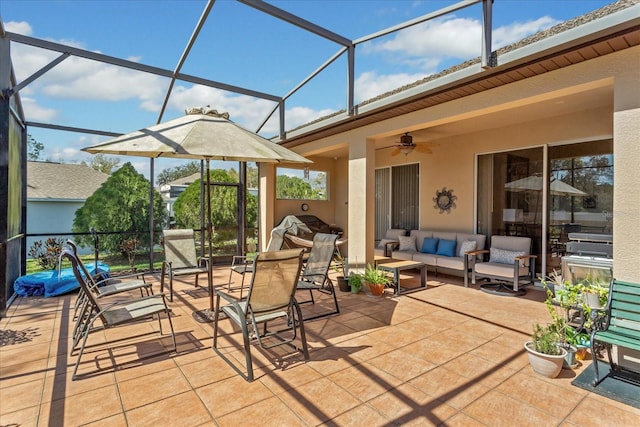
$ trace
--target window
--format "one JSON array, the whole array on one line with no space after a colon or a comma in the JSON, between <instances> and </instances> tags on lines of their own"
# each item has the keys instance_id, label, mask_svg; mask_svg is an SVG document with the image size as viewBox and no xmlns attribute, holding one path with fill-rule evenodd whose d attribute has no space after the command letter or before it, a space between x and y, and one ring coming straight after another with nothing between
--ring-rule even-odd
<instances>
[{"instance_id":1,"label":"window","mask_svg":"<svg viewBox=\"0 0 640 427\"><path fill-rule=\"evenodd\" d=\"M328 200L327 183L327 172L310 170L309 169L277 168L276 177L276 199L282 199L305 200Z\"/></svg>"}]
</instances>

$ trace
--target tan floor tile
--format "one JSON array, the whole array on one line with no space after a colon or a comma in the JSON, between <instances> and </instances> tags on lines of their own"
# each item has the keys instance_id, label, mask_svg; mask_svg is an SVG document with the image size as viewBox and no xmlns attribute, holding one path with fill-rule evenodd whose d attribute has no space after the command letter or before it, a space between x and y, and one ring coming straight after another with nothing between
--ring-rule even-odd
<instances>
[{"instance_id":1,"label":"tan floor tile","mask_svg":"<svg viewBox=\"0 0 640 427\"><path fill-rule=\"evenodd\" d=\"M327 424L339 426L353 426L357 425L366 426L389 426L389 421L380 412L368 405L361 405L334 418Z\"/></svg>"},{"instance_id":2,"label":"tan floor tile","mask_svg":"<svg viewBox=\"0 0 640 427\"><path fill-rule=\"evenodd\" d=\"M399 385L403 381L378 369L371 365L365 363L337 372L327 377L337 384L362 401L366 402L391 389Z\"/></svg>"},{"instance_id":3,"label":"tan floor tile","mask_svg":"<svg viewBox=\"0 0 640 427\"><path fill-rule=\"evenodd\" d=\"M269 398L273 397L273 393L263 384L259 381L248 382L238 375L228 379L196 389L197 394L208 409L216 418L233 412Z\"/></svg>"},{"instance_id":4,"label":"tan floor tile","mask_svg":"<svg viewBox=\"0 0 640 427\"><path fill-rule=\"evenodd\" d=\"M522 426L548 426L560 424L562 418L554 417L544 412L517 399L495 391L490 391L466 407L463 412L475 419L488 425L510 427L515 425Z\"/></svg>"},{"instance_id":5,"label":"tan floor tile","mask_svg":"<svg viewBox=\"0 0 640 427\"><path fill-rule=\"evenodd\" d=\"M395 347L384 342L378 340L369 335L361 335L350 340L341 343L335 346L337 348L345 352L354 358L360 361L366 361L391 351L395 350Z\"/></svg>"},{"instance_id":6,"label":"tan floor tile","mask_svg":"<svg viewBox=\"0 0 640 427\"><path fill-rule=\"evenodd\" d=\"M113 373L107 373L73 381L70 373L51 376L47 376L44 382L44 389L42 395L42 403L50 402L54 400L69 398L93 390L104 388L115 384L115 379Z\"/></svg>"},{"instance_id":7,"label":"tan floor tile","mask_svg":"<svg viewBox=\"0 0 640 427\"><path fill-rule=\"evenodd\" d=\"M408 384L403 384L391 390L390 390L370 401L368 404L375 408L392 423L400 425L431 425L435 426L440 425L447 419L457 412L457 410L446 404L437 400L414 387Z\"/></svg>"},{"instance_id":8,"label":"tan floor tile","mask_svg":"<svg viewBox=\"0 0 640 427\"><path fill-rule=\"evenodd\" d=\"M363 404L360 401L328 379L323 378L300 386L290 393L283 393L277 396L305 422L310 425L319 425Z\"/></svg>"},{"instance_id":9,"label":"tan floor tile","mask_svg":"<svg viewBox=\"0 0 640 427\"><path fill-rule=\"evenodd\" d=\"M590 395L582 401L571 414L567 417L567 421L582 426L636 426L640 425L640 409L635 408L602 397L597 395Z\"/></svg>"},{"instance_id":10,"label":"tan floor tile","mask_svg":"<svg viewBox=\"0 0 640 427\"><path fill-rule=\"evenodd\" d=\"M178 367L166 370L162 370L146 376L118 383L120 395L125 410L128 410L170 397L190 390L190 386Z\"/></svg>"},{"instance_id":11,"label":"tan floor tile","mask_svg":"<svg viewBox=\"0 0 640 427\"><path fill-rule=\"evenodd\" d=\"M108 427L125 426L127 425L127 421L123 412L119 414L115 415L102 419L92 422L83 425L83 427Z\"/></svg>"},{"instance_id":12,"label":"tan floor tile","mask_svg":"<svg viewBox=\"0 0 640 427\"><path fill-rule=\"evenodd\" d=\"M18 384L10 387L4 387L0 388L0 402L2 402L0 409L0 414L3 414L20 410L28 407L37 405L42 394L43 380L37 380Z\"/></svg>"},{"instance_id":13,"label":"tan floor tile","mask_svg":"<svg viewBox=\"0 0 640 427\"><path fill-rule=\"evenodd\" d=\"M420 375L434 368L435 365L402 349L398 349L367 361L372 365L387 372L403 381L407 381Z\"/></svg>"},{"instance_id":14,"label":"tan floor tile","mask_svg":"<svg viewBox=\"0 0 640 427\"><path fill-rule=\"evenodd\" d=\"M211 357L188 364L182 365L180 368L187 380L193 388L197 388L227 379L237 375L237 374L222 358L217 356L215 357Z\"/></svg>"},{"instance_id":15,"label":"tan floor tile","mask_svg":"<svg viewBox=\"0 0 640 427\"><path fill-rule=\"evenodd\" d=\"M298 426L305 426L305 423L277 397L272 397L267 399L246 407L241 411L234 412L215 419L220 426L228 426L232 427L254 423L258 423L262 426L285 426L289 427Z\"/></svg>"},{"instance_id":16,"label":"tan floor tile","mask_svg":"<svg viewBox=\"0 0 640 427\"><path fill-rule=\"evenodd\" d=\"M42 404L38 425L44 427L44 426L55 425L65 426L70 425L81 425L100 420L123 412L116 386L109 386L103 388L94 390L79 394L72 399L62 399ZM96 402L101 402L97 406Z\"/></svg>"},{"instance_id":17,"label":"tan floor tile","mask_svg":"<svg viewBox=\"0 0 640 427\"><path fill-rule=\"evenodd\" d=\"M509 378L516 374L517 371L503 365L476 356L470 353L465 353L442 366L465 377L476 380L491 388L499 385Z\"/></svg>"},{"instance_id":18,"label":"tan floor tile","mask_svg":"<svg viewBox=\"0 0 640 427\"><path fill-rule=\"evenodd\" d=\"M0 413L0 425L10 427L10 426L31 427L36 427L40 409L39 405L24 408L19 410L6 413Z\"/></svg>"},{"instance_id":19,"label":"tan floor tile","mask_svg":"<svg viewBox=\"0 0 640 427\"><path fill-rule=\"evenodd\" d=\"M0 389L27 382L44 379L47 374L48 359L46 357L40 359L29 361L23 363L19 362L8 365L4 365L0 366Z\"/></svg>"},{"instance_id":20,"label":"tan floor tile","mask_svg":"<svg viewBox=\"0 0 640 427\"><path fill-rule=\"evenodd\" d=\"M467 415L462 412L460 412L455 415L447 420L445 425L449 427L479 427L486 426L492 424L486 424L474 419Z\"/></svg>"},{"instance_id":21,"label":"tan floor tile","mask_svg":"<svg viewBox=\"0 0 640 427\"><path fill-rule=\"evenodd\" d=\"M299 386L318 379L323 376L306 364L298 364L283 370L273 369L275 370L264 371L264 375L259 376L259 381L263 383L267 388L275 394L279 394L286 391L291 390Z\"/></svg>"},{"instance_id":22,"label":"tan floor tile","mask_svg":"<svg viewBox=\"0 0 640 427\"><path fill-rule=\"evenodd\" d=\"M127 421L129 427L147 426L152 427L167 425L198 426L211 421L211 415L200 400L194 391L188 391L156 402L127 411L126 415Z\"/></svg>"},{"instance_id":23,"label":"tan floor tile","mask_svg":"<svg viewBox=\"0 0 640 427\"><path fill-rule=\"evenodd\" d=\"M326 376L339 371L350 367L357 362L350 354L339 348L331 347L310 351L310 359L307 365L315 370L322 375Z\"/></svg>"},{"instance_id":24,"label":"tan floor tile","mask_svg":"<svg viewBox=\"0 0 640 427\"><path fill-rule=\"evenodd\" d=\"M457 409L462 409L483 395L487 393L490 389L482 384L442 367L438 367L429 371L422 375L410 381L411 384L425 393Z\"/></svg>"}]
</instances>

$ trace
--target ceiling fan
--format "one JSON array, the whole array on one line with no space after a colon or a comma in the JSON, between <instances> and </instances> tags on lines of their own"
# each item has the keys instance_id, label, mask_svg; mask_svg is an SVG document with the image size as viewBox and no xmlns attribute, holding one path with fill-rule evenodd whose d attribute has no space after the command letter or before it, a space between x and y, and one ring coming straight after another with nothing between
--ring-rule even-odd
<instances>
[{"instance_id":1,"label":"ceiling fan","mask_svg":"<svg viewBox=\"0 0 640 427\"><path fill-rule=\"evenodd\" d=\"M423 141L418 141L414 142L412 137L407 131L404 134L400 136L400 141L396 144L390 146L378 148L378 150L392 148L394 148L390 155L395 156L401 153L405 155L405 156L413 152L415 148L417 152L430 154L433 151L429 148L439 144Z\"/></svg>"}]
</instances>

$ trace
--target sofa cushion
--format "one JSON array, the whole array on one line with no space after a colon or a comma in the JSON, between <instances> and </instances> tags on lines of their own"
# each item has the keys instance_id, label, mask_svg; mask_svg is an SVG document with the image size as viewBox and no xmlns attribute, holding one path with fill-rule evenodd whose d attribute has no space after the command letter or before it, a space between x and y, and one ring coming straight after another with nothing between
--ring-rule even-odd
<instances>
[{"instance_id":1,"label":"sofa cushion","mask_svg":"<svg viewBox=\"0 0 640 427\"><path fill-rule=\"evenodd\" d=\"M490 250L490 258L489 262L493 263L513 265L516 257L520 256L527 255L527 252L523 251L512 251L504 249L495 248L491 247Z\"/></svg>"},{"instance_id":2,"label":"sofa cushion","mask_svg":"<svg viewBox=\"0 0 640 427\"><path fill-rule=\"evenodd\" d=\"M416 251L416 240L415 236L400 236L398 237L399 241L399 251Z\"/></svg>"},{"instance_id":3,"label":"sofa cushion","mask_svg":"<svg viewBox=\"0 0 640 427\"><path fill-rule=\"evenodd\" d=\"M436 264L437 267L450 269L464 271L464 259L459 257L454 257L438 256Z\"/></svg>"},{"instance_id":4,"label":"sofa cushion","mask_svg":"<svg viewBox=\"0 0 640 427\"><path fill-rule=\"evenodd\" d=\"M458 256L460 257L464 257L466 252L468 252L476 250L477 246L477 242L472 240L469 240L459 243L459 247Z\"/></svg>"},{"instance_id":5,"label":"sofa cushion","mask_svg":"<svg viewBox=\"0 0 640 427\"><path fill-rule=\"evenodd\" d=\"M457 234L458 233L454 232L434 231L432 237L435 238L443 239L448 240L454 240L454 242L457 238Z\"/></svg>"},{"instance_id":6,"label":"sofa cushion","mask_svg":"<svg viewBox=\"0 0 640 427\"><path fill-rule=\"evenodd\" d=\"M395 251L393 252L392 253L392 258L395 260L399 260L412 261L414 256L414 255L419 254L418 252L410 251Z\"/></svg>"},{"instance_id":7,"label":"sofa cushion","mask_svg":"<svg viewBox=\"0 0 640 427\"><path fill-rule=\"evenodd\" d=\"M438 248L436 254L439 255L447 256L451 257L455 256L456 242L455 240L440 239L438 243Z\"/></svg>"},{"instance_id":8,"label":"sofa cushion","mask_svg":"<svg viewBox=\"0 0 640 427\"><path fill-rule=\"evenodd\" d=\"M394 241L398 241L398 237L401 236L406 236L406 230L402 229L388 229L384 237L386 239L390 239Z\"/></svg>"},{"instance_id":9,"label":"sofa cushion","mask_svg":"<svg viewBox=\"0 0 640 427\"><path fill-rule=\"evenodd\" d=\"M434 254L438 251L437 250L439 239L435 238L424 238L421 248L421 252L424 253L430 254Z\"/></svg>"},{"instance_id":10,"label":"sofa cushion","mask_svg":"<svg viewBox=\"0 0 640 427\"><path fill-rule=\"evenodd\" d=\"M423 242L425 238L432 238L433 236L432 237L433 232L431 231L419 230L411 230L410 234L409 235L411 236L415 236L416 240L416 247L419 251L422 247Z\"/></svg>"},{"instance_id":11,"label":"sofa cushion","mask_svg":"<svg viewBox=\"0 0 640 427\"><path fill-rule=\"evenodd\" d=\"M415 253L412 260L414 261L421 262L429 266L436 266L437 262L438 256L434 254L422 253Z\"/></svg>"}]
</instances>

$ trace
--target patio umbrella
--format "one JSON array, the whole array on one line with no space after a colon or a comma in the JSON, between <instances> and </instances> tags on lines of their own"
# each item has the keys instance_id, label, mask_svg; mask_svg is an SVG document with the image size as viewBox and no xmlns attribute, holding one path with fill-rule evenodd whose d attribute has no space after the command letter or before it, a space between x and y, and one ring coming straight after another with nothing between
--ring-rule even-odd
<instances>
[{"instance_id":1,"label":"patio umbrella","mask_svg":"<svg viewBox=\"0 0 640 427\"><path fill-rule=\"evenodd\" d=\"M209 180L209 160L220 160L266 163L312 163L311 161L230 121L228 113L221 113L209 108L192 108L186 110L185 116L129 133L90 147L83 148L83 150L93 154L127 155L154 158L163 157L205 160L207 167L207 229L210 258L212 249L211 202ZM212 289L209 289L210 301L210 309L213 310L213 300ZM150 227L152 239L154 227Z\"/></svg>"},{"instance_id":2,"label":"patio umbrella","mask_svg":"<svg viewBox=\"0 0 640 427\"><path fill-rule=\"evenodd\" d=\"M543 181L542 176L537 175L534 175L506 183L504 188L508 191L518 192L525 191L542 191ZM564 196L570 196L583 197L588 194L558 179L552 178L548 188L551 195ZM536 203L534 222L536 221L537 217L538 196ZM571 216L573 217L573 202Z\"/></svg>"},{"instance_id":3,"label":"patio umbrella","mask_svg":"<svg viewBox=\"0 0 640 427\"><path fill-rule=\"evenodd\" d=\"M509 191L513 191L517 192L530 190L535 191L542 191L543 181L542 176L534 175L509 182L505 184L505 189ZM581 196L586 196L586 193L560 180L553 178L550 183L550 194L553 195Z\"/></svg>"}]
</instances>

